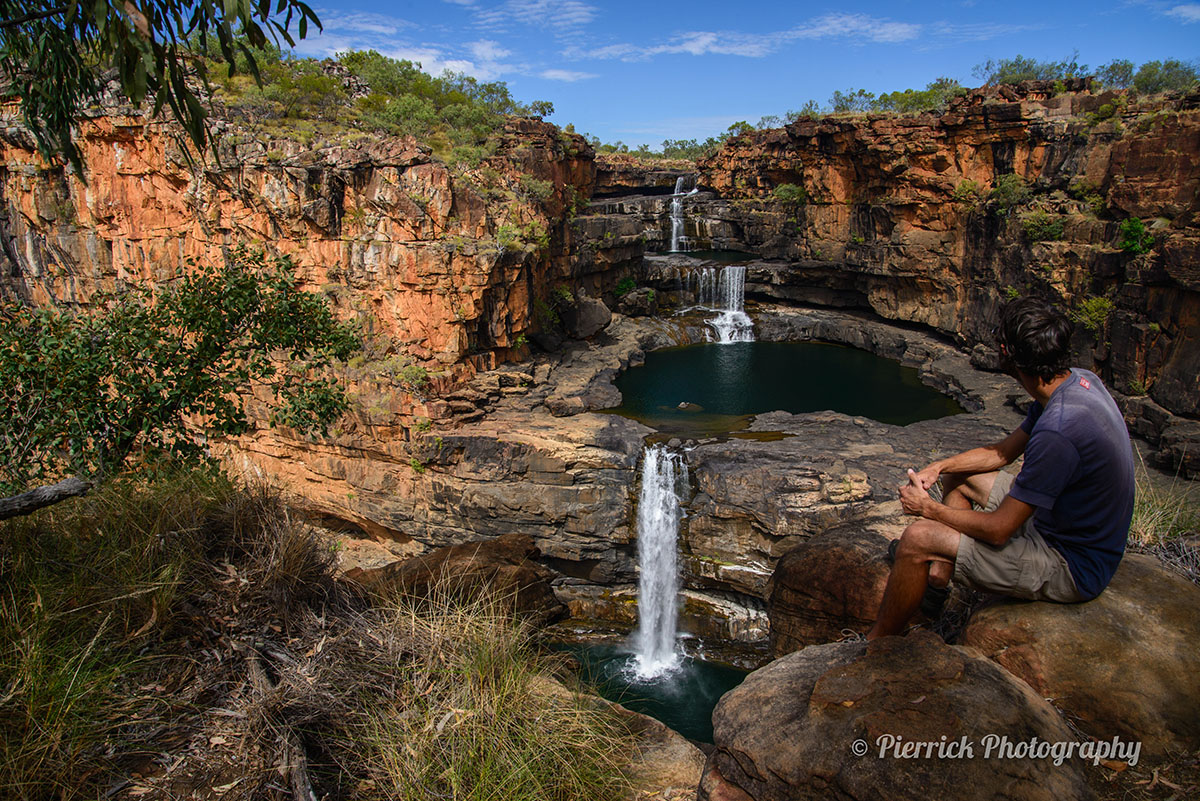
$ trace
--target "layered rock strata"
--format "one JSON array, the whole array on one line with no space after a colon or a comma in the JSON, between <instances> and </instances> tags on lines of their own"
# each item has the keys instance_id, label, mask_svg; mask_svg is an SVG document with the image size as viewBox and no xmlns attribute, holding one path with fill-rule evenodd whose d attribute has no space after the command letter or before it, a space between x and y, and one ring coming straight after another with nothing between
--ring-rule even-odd
<instances>
[{"instance_id":1,"label":"layered rock strata","mask_svg":"<svg viewBox=\"0 0 1200 801\"><path fill-rule=\"evenodd\" d=\"M1090 321L1094 331L1081 329L1077 348L1119 392L1144 392L1172 414L1195 418L1200 412L1200 217L1200 95L1130 104L1120 94L1082 92L1053 96L1049 86L1032 85L976 92L953 102L945 113L909 116L873 115L796 121L787 128L743 134L701 163L700 183L720 196L708 203L689 203L690 214L733 231L732 246L785 262L784 268L749 274L746 294L870 309L885 319L926 324L968 346L989 342L998 307L1010 292L1033 291L1058 298L1079 313L1089 298L1109 298L1113 310ZM1120 222L1133 217L1147 221L1154 238L1153 250L1140 256L1121 249ZM787 183L803 189L801 198L785 204L772 193ZM1004 176L1015 176L1000 191L988 193Z\"/></svg>"}]
</instances>

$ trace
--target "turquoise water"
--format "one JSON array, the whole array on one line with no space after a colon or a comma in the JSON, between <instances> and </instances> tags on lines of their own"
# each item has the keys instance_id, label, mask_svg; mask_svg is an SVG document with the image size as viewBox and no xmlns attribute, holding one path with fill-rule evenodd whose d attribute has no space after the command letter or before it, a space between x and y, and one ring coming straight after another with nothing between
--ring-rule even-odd
<instances>
[{"instance_id":1,"label":"turquoise water","mask_svg":"<svg viewBox=\"0 0 1200 801\"><path fill-rule=\"evenodd\" d=\"M622 404L608 411L636 419L662 432L691 436L705 436L740 430L748 425L752 415L778 410L795 413L829 410L900 425L964 412L956 401L921 383L915 369L858 349L824 343L750 342L743 343L691 345L648 352L644 365L627 370L614 382L622 394Z\"/></svg>"},{"instance_id":2,"label":"turquoise water","mask_svg":"<svg viewBox=\"0 0 1200 801\"><path fill-rule=\"evenodd\" d=\"M577 657L581 663L581 678L596 687L601 696L657 719L689 739L711 744L713 735L711 714L721 696L741 683L749 672L717 663L708 662L684 656L678 670L649 681L637 678L632 669L633 656L628 648L614 645L566 645L562 648Z\"/></svg>"}]
</instances>

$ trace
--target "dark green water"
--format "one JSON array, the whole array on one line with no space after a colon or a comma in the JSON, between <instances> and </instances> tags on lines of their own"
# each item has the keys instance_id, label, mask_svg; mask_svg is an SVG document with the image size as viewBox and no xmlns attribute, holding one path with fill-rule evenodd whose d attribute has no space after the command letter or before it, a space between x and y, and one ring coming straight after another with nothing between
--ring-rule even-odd
<instances>
[{"instance_id":1,"label":"dark green water","mask_svg":"<svg viewBox=\"0 0 1200 801\"><path fill-rule=\"evenodd\" d=\"M830 410L899 425L956 414L964 411L956 401L919 382L917 370L854 348L822 343L753 342L692 345L649 352L643 365L620 374L615 383L624 398L620 406L607 411L632 417L662 432L691 436L715 435L745 429L753 415L777 410L796 413Z\"/></svg>"},{"instance_id":2,"label":"dark green water","mask_svg":"<svg viewBox=\"0 0 1200 801\"><path fill-rule=\"evenodd\" d=\"M685 656L679 669L665 676L651 680L638 680L630 667L633 657L627 648L614 645L563 645L563 649L577 657L582 664L581 677L596 688L602 696L657 719L689 739L710 744L713 739L712 712L721 696L741 683L748 671Z\"/></svg>"}]
</instances>

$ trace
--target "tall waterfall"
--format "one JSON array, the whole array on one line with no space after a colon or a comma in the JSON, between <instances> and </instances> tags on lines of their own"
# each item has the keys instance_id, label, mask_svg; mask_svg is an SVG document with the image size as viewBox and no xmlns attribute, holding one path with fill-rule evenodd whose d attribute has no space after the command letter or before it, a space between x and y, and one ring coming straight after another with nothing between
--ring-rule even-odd
<instances>
[{"instance_id":1,"label":"tall waterfall","mask_svg":"<svg viewBox=\"0 0 1200 801\"><path fill-rule=\"evenodd\" d=\"M677 177L671 204L671 233L670 252L682 252L690 249L690 243L684 232L683 198L695 194L698 190L695 185L696 176L690 175L681 175Z\"/></svg>"},{"instance_id":2,"label":"tall waterfall","mask_svg":"<svg viewBox=\"0 0 1200 801\"><path fill-rule=\"evenodd\" d=\"M639 678L653 678L678 666L679 656L676 646L676 631L678 612L678 585L677 540L682 513L679 487L687 485L687 468L683 456L658 445L644 449L637 523L638 556L640 568L638 603L639 624L635 637L636 650L635 668Z\"/></svg>"},{"instance_id":3,"label":"tall waterfall","mask_svg":"<svg viewBox=\"0 0 1200 801\"><path fill-rule=\"evenodd\" d=\"M715 333L718 343L745 342L754 341L753 323L744 310L744 290L746 269L745 265L729 265L722 268L707 267L696 271L695 276L698 304L718 311L718 316L708 321Z\"/></svg>"}]
</instances>

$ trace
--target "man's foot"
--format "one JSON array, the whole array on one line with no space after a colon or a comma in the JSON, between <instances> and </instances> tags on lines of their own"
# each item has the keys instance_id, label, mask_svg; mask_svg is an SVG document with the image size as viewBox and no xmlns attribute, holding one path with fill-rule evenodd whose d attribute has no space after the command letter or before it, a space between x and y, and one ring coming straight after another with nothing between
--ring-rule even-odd
<instances>
[{"instance_id":1,"label":"man's foot","mask_svg":"<svg viewBox=\"0 0 1200 801\"><path fill-rule=\"evenodd\" d=\"M939 588L929 585L926 589L919 608L921 613L926 617L932 620L939 619L950 592L948 587ZM894 564L899 543L899 538L890 542L887 551L888 564Z\"/></svg>"}]
</instances>

